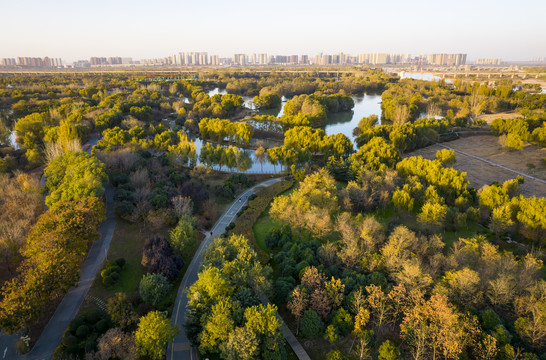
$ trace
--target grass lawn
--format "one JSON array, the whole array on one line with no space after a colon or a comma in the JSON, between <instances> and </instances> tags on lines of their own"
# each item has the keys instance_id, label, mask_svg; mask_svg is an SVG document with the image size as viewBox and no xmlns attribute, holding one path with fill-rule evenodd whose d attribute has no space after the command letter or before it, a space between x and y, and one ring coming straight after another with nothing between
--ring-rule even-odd
<instances>
[{"instance_id":1,"label":"grass lawn","mask_svg":"<svg viewBox=\"0 0 546 360\"><path fill-rule=\"evenodd\" d=\"M137 291L140 280L145 272L144 268L140 263L142 256L142 251L147 234L141 232L137 224L132 224L118 218L106 260L106 262L122 257L126 259L126 263L120 274L120 278L116 284L108 288L103 285L101 276L98 274L89 292L88 297L95 297L105 301L117 292L124 292L130 295Z\"/></svg>"},{"instance_id":2,"label":"grass lawn","mask_svg":"<svg viewBox=\"0 0 546 360\"><path fill-rule=\"evenodd\" d=\"M269 251L265 244L265 238L268 233L274 228L279 226L269 215L268 210L266 210L258 219L254 225L253 229L257 243L260 248L265 251Z\"/></svg>"},{"instance_id":3,"label":"grass lawn","mask_svg":"<svg viewBox=\"0 0 546 360\"><path fill-rule=\"evenodd\" d=\"M102 283L102 279L99 272L88 294L79 313L95 306L95 297L105 302L117 292L124 292L129 296L138 291L140 281L146 270L141 264L143 246L147 238L153 234L160 234L168 237L169 228L164 228L154 232L142 231L137 224L133 224L118 218L105 263L116 259L122 257L126 259L126 263L120 274L120 277L117 283L110 287L105 287ZM162 310L170 310L177 294L179 284L203 236L199 233L197 242L193 250L190 254L184 256L184 260L185 264L176 280L174 282L170 293L159 307Z\"/></svg>"}]
</instances>

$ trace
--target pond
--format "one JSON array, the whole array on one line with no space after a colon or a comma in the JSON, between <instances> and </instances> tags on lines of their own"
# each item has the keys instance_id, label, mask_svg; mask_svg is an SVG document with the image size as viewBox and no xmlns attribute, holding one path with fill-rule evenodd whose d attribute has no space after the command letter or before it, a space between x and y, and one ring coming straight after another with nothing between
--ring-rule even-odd
<instances>
[{"instance_id":1,"label":"pond","mask_svg":"<svg viewBox=\"0 0 546 360\"><path fill-rule=\"evenodd\" d=\"M361 96L352 96L355 103L353 110L344 112L328 114L327 121L324 129L327 135L342 133L352 140L356 150L356 144L354 144L353 130L362 118L374 114L381 118L381 94L365 94ZM255 150L245 149L240 149L250 158L251 162L250 168L243 172L248 173L279 173L281 169L280 165L273 165L266 159L260 163L255 155ZM283 115L283 111L284 103L289 99L282 97L282 107L275 109L260 110L259 114L272 115L279 117ZM219 94L223 95L229 93L224 89L216 88L208 92L209 96ZM204 142L201 138L193 138L197 148L197 153L199 154ZM252 97L246 96L242 96L245 107L253 109L250 104ZM220 166L212 166L216 170L220 170ZM228 170L225 166L221 170Z\"/></svg>"}]
</instances>

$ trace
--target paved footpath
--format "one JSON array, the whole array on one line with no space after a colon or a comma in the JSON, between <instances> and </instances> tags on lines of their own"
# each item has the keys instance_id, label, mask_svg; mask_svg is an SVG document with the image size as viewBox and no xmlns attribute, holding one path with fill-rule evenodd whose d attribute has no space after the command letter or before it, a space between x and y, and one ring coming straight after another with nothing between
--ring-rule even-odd
<instances>
[{"instance_id":1,"label":"paved footpath","mask_svg":"<svg viewBox=\"0 0 546 360\"><path fill-rule=\"evenodd\" d=\"M184 327L186 306L188 301L187 296L187 289L198 279L198 275L203 261L203 252L210 244L212 239L224 233L227 226L236 218L239 211L247 202L248 197L256 191L260 187L266 187L280 181L280 178L275 178L258 184L242 193L230 206L222 215L202 242L188 267L181 282L173 311L171 322L181 330L173 342L169 344L167 352L167 360L199 360L199 355L197 349L192 347L186 335ZM310 360L304 349L287 327L283 324L284 335L287 341L301 360Z\"/></svg>"}]
</instances>

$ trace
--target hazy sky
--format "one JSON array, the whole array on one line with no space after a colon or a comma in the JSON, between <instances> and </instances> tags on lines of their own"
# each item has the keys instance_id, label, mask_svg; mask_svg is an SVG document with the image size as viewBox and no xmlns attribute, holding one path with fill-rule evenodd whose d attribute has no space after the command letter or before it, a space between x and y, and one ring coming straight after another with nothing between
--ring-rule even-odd
<instances>
[{"instance_id":1,"label":"hazy sky","mask_svg":"<svg viewBox=\"0 0 546 360\"><path fill-rule=\"evenodd\" d=\"M61 57L65 60L87 59L91 56L116 56L140 58L164 57L182 51L204 51L222 56L231 56L235 53L302 54L332 53L391 52L422 54L437 52L466 52L470 60L480 57L501 57L505 60L528 60L533 57L546 56L546 0L467 0L447 1L443 0L389 1L347 0L315 1L205 0L85 0L0 0L0 57L33 56Z\"/></svg>"}]
</instances>

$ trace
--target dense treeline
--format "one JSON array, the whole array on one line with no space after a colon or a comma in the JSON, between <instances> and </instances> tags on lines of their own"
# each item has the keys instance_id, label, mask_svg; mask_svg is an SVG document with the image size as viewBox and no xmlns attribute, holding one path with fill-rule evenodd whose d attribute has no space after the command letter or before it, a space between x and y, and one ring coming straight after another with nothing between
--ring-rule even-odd
<instances>
[{"instance_id":1,"label":"dense treeline","mask_svg":"<svg viewBox=\"0 0 546 360\"><path fill-rule=\"evenodd\" d=\"M452 122L457 122L457 119L472 117L474 121L482 112L491 113L513 110L517 108L531 110L540 109L546 98L545 94L536 94L524 91L516 91L516 86L509 80L502 81L493 87L475 82L463 82L457 79L451 86L442 81L436 82L427 82L405 79L393 84L389 84L387 88L382 94L382 119L398 124L414 121L424 113L429 117L443 116Z\"/></svg>"},{"instance_id":2,"label":"dense treeline","mask_svg":"<svg viewBox=\"0 0 546 360\"><path fill-rule=\"evenodd\" d=\"M240 122L231 122L230 120L222 119L215 119L203 118L199 123L199 129L201 136L205 139L220 142L226 140L240 144L248 143L252 135L252 128L247 124Z\"/></svg>"},{"instance_id":3,"label":"dense treeline","mask_svg":"<svg viewBox=\"0 0 546 360\"><path fill-rule=\"evenodd\" d=\"M517 352L531 358L542 353L545 338L538 334L546 330L541 322L546 314L540 308L546 287L541 279L542 261L530 254L520 257L502 251L482 235L459 239L449 247L438 233L430 230L447 226L449 208L455 208L470 221L479 221L477 199L469 192L465 174L442 166L440 162L412 157L399 162L396 170L361 170L356 181L339 191L329 174L319 172L308 176L291 195L277 197L272 204L270 214L277 222L290 226L280 231L274 228L266 238L266 245L276 253L274 260L278 267L275 273L274 294L277 304L285 304L297 323L295 330L307 339L325 338L335 351L356 358L366 358L388 346L403 349L407 358L432 358L440 355L447 358L508 358ZM522 235L536 240L546 228L544 215L540 210L544 199L517 197L517 180L481 190L479 201L482 211L497 209L490 219L487 213L482 214L493 231L505 218L509 222L500 227L501 234L519 226ZM401 210L405 217L412 216L418 221L413 230L393 222L386 228L379 212L374 218L368 211L395 203L399 191L407 191L407 199L414 204ZM510 223L511 218L517 218L520 224ZM459 223L456 228L465 229L465 224ZM509 213L510 203L516 213Z\"/></svg>"},{"instance_id":4,"label":"dense treeline","mask_svg":"<svg viewBox=\"0 0 546 360\"><path fill-rule=\"evenodd\" d=\"M54 301L65 294L78 280L80 266L84 259L90 242L98 238L97 228L105 215L104 203L100 199L93 197L85 197L57 203L41 216L33 227L21 252L24 258L18 269L18 275L3 285L2 290L3 297L0 307L0 325L5 332L12 333L22 330L38 321L44 310Z\"/></svg>"},{"instance_id":5,"label":"dense treeline","mask_svg":"<svg viewBox=\"0 0 546 360\"><path fill-rule=\"evenodd\" d=\"M204 254L203 268L199 274L199 279L189 288L185 327L189 338L193 345L198 347L201 354L218 354L227 359L281 359L285 357L284 341L280 328L281 322L276 316L276 306L262 305L259 299L260 294L269 288L268 276L271 270L261 265L254 250L244 237L233 235L215 239Z\"/></svg>"},{"instance_id":6,"label":"dense treeline","mask_svg":"<svg viewBox=\"0 0 546 360\"><path fill-rule=\"evenodd\" d=\"M340 94L336 94L323 96L312 94L314 95L299 95L286 102L284 109L284 113L289 116L294 116L301 114L306 116L314 127L321 127L325 124L327 113L333 113L351 110L354 106L354 100L349 96Z\"/></svg>"},{"instance_id":7,"label":"dense treeline","mask_svg":"<svg viewBox=\"0 0 546 360\"><path fill-rule=\"evenodd\" d=\"M295 74L279 73L273 72L268 75L249 72L221 72L209 74L208 78L215 79L231 93L250 96L261 96L274 93L280 96L291 97L302 94L309 94L319 91L325 93L335 93L342 92L355 95L363 93L367 91L382 91L388 83L396 82L397 78L396 74L390 74L377 70L364 70L355 74L327 75L310 73Z\"/></svg>"},{"instance_id":8,"label":"dense treeline","mask_svg":"<svg viewBox=\"0 0 546 360\"><path fill-rule=\"evenodd\" d=\"M519 149L523 148L523 141L535 143L543 147L546 147L546 118L544 114L533 112L524 112L527 116L523 118L507 119L503 119L501 118L493 120L490 127L494 135L504 137L504 141L503 145L510 148Z\"/></svg>"}]
</instances>

